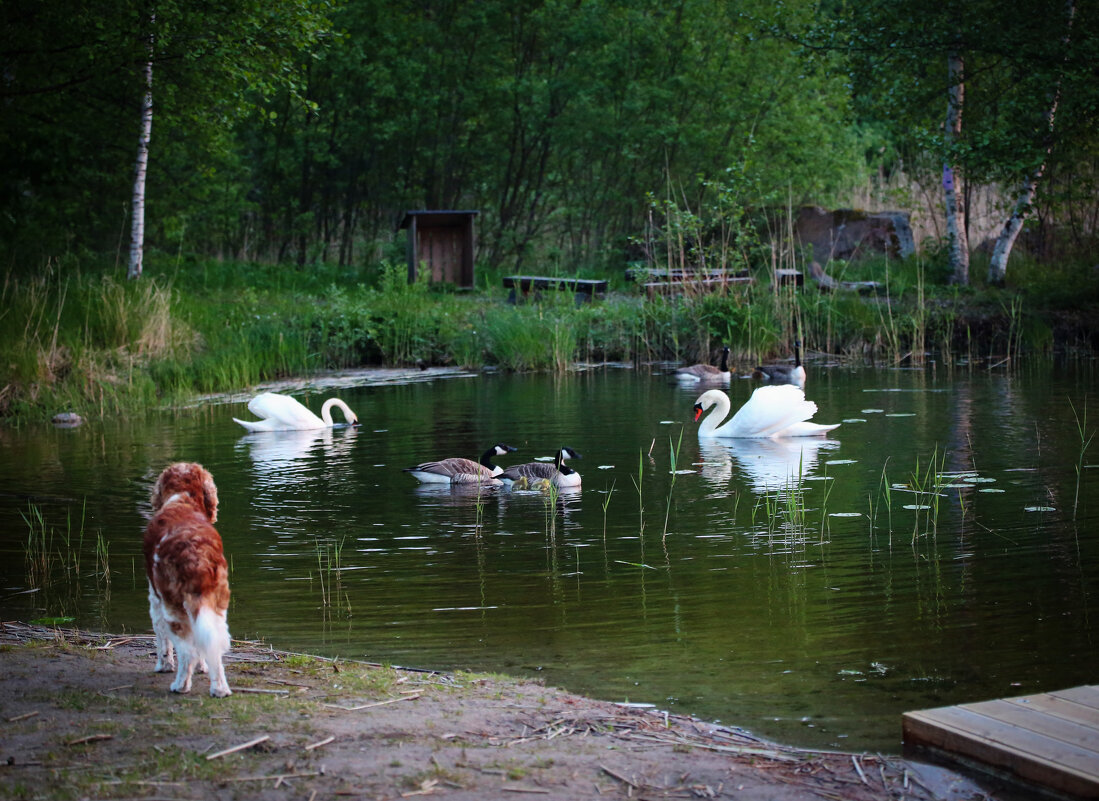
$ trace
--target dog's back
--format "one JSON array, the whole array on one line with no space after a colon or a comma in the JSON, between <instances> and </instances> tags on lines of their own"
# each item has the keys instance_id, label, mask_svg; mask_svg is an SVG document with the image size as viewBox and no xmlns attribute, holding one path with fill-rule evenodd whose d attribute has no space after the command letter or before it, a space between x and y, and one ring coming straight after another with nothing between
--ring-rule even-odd
<instances>
[{"instance_id":1,"label":"dog's back","mask_svg":"<svg viewBox=\"0 0 1099 801\"><path fill-rule=\"evenodd\" d=\"M230 695L221 658L230 646L226 615L229 600L228 571L220 536L213 525L217 515L217 494L211 475L198 464L178 463L165 468L155 485L152 497L154 515L145 529L144 554L149 587L150 614L157 642L157 671L171 670L173 645L178 654L177 674L170 688L176 692L189 692L194 667L209 666L212 696Z\"/></svg>"}]
</instances>

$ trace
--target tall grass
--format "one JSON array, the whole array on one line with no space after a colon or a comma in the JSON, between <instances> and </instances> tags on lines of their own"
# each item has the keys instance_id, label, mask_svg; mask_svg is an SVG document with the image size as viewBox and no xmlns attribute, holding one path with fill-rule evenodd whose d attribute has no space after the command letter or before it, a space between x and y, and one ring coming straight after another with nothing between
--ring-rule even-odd
<instances>
[{"instance_id":1,"label":"tall grass","mask_svg":"<svg viewBox=\"0 0 1099 801\"><path fill-rule=\"evenodd\" d=\"M8 272L0 285L0 418L41 418L69 410L92 416L184 399L199 393L241 390L263 381L327 369L377 365L496 365L509 370L565 371L575 361L711 360L728 344L737 369L744 370L767 358L787 355L798 333L808 350L897 362L921 358L930 331L940 352L969 347L974 336L978 355L1017 356L1034 348L1048 353L1053 329L1038 319L1031 304L998 290L983 298L935 283L927 263L884 259L831 267L854 279L879 281L888 291L874 298L778 285L770 279L776 266L805 268L795 247L786 241L763 249L742 221L708 245L690 243L704 232L698 219L685 216L675 221L668 242L678 249L671 262L754 268L755 284L651 298L630 284L603 300L578 304L571 293L546 292L535 302L512 306L495 283L465 294L422 283L408 285L403 266L389 263L360 271L318 264L308 269L216 262L159 265L152 258L141 281L128 282L113 273L71 263L52 263L30 278Z\"/></svg>"}]
</instances>

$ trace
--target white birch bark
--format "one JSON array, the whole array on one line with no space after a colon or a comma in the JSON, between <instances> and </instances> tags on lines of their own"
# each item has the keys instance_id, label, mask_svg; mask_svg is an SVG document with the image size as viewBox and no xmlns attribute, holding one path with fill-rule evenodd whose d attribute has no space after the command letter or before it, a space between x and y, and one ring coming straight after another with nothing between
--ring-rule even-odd
<instances>
[{"instance_id":1,"label":"white birch bark","mask_svg":"<svg viewBox=\"0 0 1099 801\"><path fill-rule=\"evenodd\" d=\"M1025 179L1017 197L1011 214L996 240L989 266L988 279L989 283L1002 284L1006 277L1007 263L1016 240L1027 217L1031 211L1038 185L1045 172L1053 146L1053 133L1055 117L1061 94L1061 82L1058 78L1047 110L1043 115L1046 145L1042 161L1036 169ZM1068 0L1066 7L1067 17L1067 28L1065 36L1062 40L1066 53L1075 12L1075 0Z\"/></svg>"},{"instance_id":2,"label":"white birch bark","mask_svg":"<svg viewBox=\"0 0 1099 801\"><path fill-rule=\"evenodd\" d=\"M943 166L943 179L946 225L950 262L953 269L952 282L961 285L969 284L969 252L967 232L965 226L964 201L956 172L949 161ZM944 140L948 148L961 136L964 99L964 59L960 53L952 50L948 55L948 69L949 89L947 113L944 129Z\"/></svg>"},{"instance_id":3,"label":"white birch bark","mask_svg":"<svg viewBox=\"0 0 1099 801\"><path fill-rule=\"evenodd\" d=\"M150 34L148 49L149 60L144 68L145 88L142 105L141 128L138 145L133 184L131 237L127 277L135 280L142 275L145 220L145 189L153 114L152 96L153 56L153 34Z\"/></svg>"}]
</instances>

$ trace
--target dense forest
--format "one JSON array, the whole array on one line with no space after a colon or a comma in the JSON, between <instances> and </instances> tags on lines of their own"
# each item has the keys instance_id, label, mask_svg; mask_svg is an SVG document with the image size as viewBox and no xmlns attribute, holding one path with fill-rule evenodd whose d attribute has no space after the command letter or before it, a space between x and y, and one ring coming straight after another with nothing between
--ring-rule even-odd
<instances>
[{"instance_id":1,"label":"dense forest","mask_svg":"<svg viewBox=\"0 0 1099 801\"><path fill-rule=\"evenodd\" d=\"M991 0L850 4L804 0L415 0L6 0L0 8L0 418L43 417L69 407L85 413L137 408L331 367L425 364L564 370L577 360L711 359L726 344L741 361L787 354L796 336L817 353L901 363L1014 364L1024 353L1093 353L1099 344L1099 279L1094 256L1099 228L1099 10L1094 2L1029 0L1008 8ZM813 268L790 231L790 213L806 205L909 212L919 251L913 258L827 265L881 289L874 297L781 289L774 267ZM458 294L406 280L403 216L413 209L476 209L476 292ZM742 290L651 297L623 279L629 266L670 264L721 265L752 272ZM613 290L602 302L576 307L571 296L510 307L499 276L517 271L607 278Z\"/></svg>"},{"instance_id":2,"label":"dense forest","mask_svg":"<svg viewBox=\"0 0 1099 801\"><path fill-rule=\"evenodd\" d=\"M967 193L984 186L999 186L1002 222L1015 210L1061 250L1092 245L1099 208L1095 193L1099 162L1097 12L1094 3L1029 1L1010 9L993 2L907 2L852 5L813 2L601 0L419 0L9 0L0 12L0 146L3 150L0 238L7 270L37 270L45 260L88 253L123 262L131 239L135 168L144 111L149 118L145 247L154 252L277 262L360 264L390 256L397 222L407 208L479 209L479 263L517 268L548 259L571 270L622 265L630 241L667 205L734 216L767 206L844 203L863 187L884 192L902 171L961 223L941 236L947 246L965 241ZM917 203L910 190L883 198L895 207ZM958 188L952 201L937 183Z\"/></svg>"}]
</instances>

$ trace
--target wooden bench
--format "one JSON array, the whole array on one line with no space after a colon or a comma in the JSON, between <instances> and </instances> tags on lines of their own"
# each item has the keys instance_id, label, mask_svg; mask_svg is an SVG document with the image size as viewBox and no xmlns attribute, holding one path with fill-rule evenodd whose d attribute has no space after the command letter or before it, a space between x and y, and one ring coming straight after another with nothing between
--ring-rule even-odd
<instances>
[{"instance_id":1,"label":"wooden bench","mask_svg":"<svg viewBox=\"0 0 1099 801\"><path fill-rule=\"evenodd\" d=\"M659 294L687 293L696 292L711 292L715 290L728 289L733 287L750 285L754 283L754 278L747 276L732 276L719 278L689 278L681 280L647 282L642 285L650 297Z\"/></svg>"},{"instance_id":2,"label":"wooden bench","mask_svg":"<svg viewBox=\"0 0 1099 801\"><path fill-rule=\"evenodd\" d=\"M730 270L716 268L700 270L645 268L630 268L625 271L625 277L627 281L659 282L694 281L727 278L746 278L750 276L748 269Z\"/></svg>"},{"instance_id":3,"label":"wooden bench","mask_svg":"<svg viewBox=\"0 0 1099 801\"><path fill-rule=\"evenodd\" d=\"M607 290L608 282L603 279L584 279L569 277L560 277L521 275L503 276L503 286L510 289L509 302L516 302L521 298L526 299L533 290L536 297L538 292L543 290L566 291L573 292L579 300L590 300L597 295L603 295Z\"/></svg>"}]
</instances>

